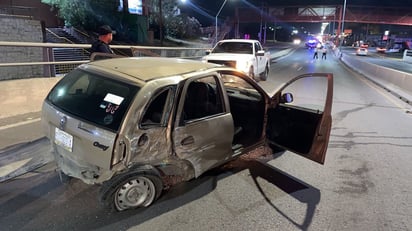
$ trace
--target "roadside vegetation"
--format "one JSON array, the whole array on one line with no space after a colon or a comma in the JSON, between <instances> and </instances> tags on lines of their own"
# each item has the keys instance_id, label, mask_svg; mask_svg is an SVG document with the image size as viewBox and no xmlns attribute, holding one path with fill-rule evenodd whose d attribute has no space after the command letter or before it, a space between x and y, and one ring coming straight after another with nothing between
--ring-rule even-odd
<instances>
[{"instance_id":1,"label":"roadside vegetation","mask_svg":"<svg viewBox=\"0 0 412 231\"><path fill-rule=\"evenodd\" d=\"M138 33L146 34L149 30L153 35L154 39L162 39L169 36L179 39L191 39L200 37L201 31L201 25L197 19L181 13L177 6L177 0L146 0L149 11L149 16L147 17L136 14L130 14L128 9L127 0L122 0L123 7L120 7L119 0L42 0L43 3L50 5L58 10L58 14L65 22L65 26L72 26L87 31L93 31L101 25L105 24L109 25L117 31L116 39L127 41L135 42L139 40ZM161 5L161 11L158 10Z\"/></svg>"}]
</instances>

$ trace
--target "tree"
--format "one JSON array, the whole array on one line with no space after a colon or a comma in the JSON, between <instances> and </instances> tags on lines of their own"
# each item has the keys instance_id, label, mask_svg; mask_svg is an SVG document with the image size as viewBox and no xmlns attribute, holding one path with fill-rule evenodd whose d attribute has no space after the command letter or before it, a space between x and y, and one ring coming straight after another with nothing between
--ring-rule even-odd
<instances>
[{"instance_id":1,"label":"tree","mask_svg":"<svg viewBox=\"0 0 412 231\"><path fill-rule=\"evenodd\" d=\"M116 38L126 40L131 39L136 32L130 28L136 28L136 20L131 19L128 9L128 0L122 0L123 4L123 9L119 9L119 0L41 0L42 2L50 5L53 7L58 8L59 16L65 20L66 25L93 31L99 26L105 24L109 25L118 31ZM196 37L200 32L200 24L195 18L191 18L181 14L177 6L177 0L146 0L146 5L150 9L149 20L149 24L152 29L157 28L158 30L161 28L162 34L166 34L178 38L189 38ZM159 8L161 5L161 11Z\"/></svg>"},{"instance_id":2,"label":"tree","mask_svg":"<svg viewBox=\"0 0 412 231\"><path fill-rule=\"evenodd\" d=\"M155 30L160 30L161 25L165 35L178 38L194 38L200 36L200 29L201 25L197 19L180 13L180 10L177 6L177 0L149 0L149 7L151 11L149 18L150 27ZM162 10L160 11L159 7L161 4ZM160 19L164 19L161 22Z\"/></svg>"},{"instance_id":3,"label":"tree","mask_svg":"<svg viewBox=\"0 0 412 231\"><path fill-rule=\"evenodd\" d=\"M99 26L99 25L106 24L114 26L114 25L119 24L120 16L118 10L118 1L114 0L42 0L42 2L50 5L54 7L58 8L59 16L65 20L66 25L79 27L88 30L92 30Z\"/></svg>"}]
</instances>

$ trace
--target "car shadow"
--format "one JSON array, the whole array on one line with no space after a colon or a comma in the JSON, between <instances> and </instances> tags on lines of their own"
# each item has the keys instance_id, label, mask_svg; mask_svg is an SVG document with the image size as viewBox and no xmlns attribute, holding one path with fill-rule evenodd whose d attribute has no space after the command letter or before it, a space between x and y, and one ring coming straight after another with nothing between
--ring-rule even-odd
<instances>
[{"instance_id":1,"label":"car shadow","mask_svg":"<svg viewBox=\"0 0 412 231\"><path fill-rule=\"evenodd\" d=\"M319 190L272 166L266 162L283 154L279 152L268 157L248 160L240 159L230 162L230 164L212 170L197 179L175 185L166 192L151 207L119 212L110 211L106 208L102 208L97 199L99 186L87 185L76 179L72 179L66 183L62 183L57 172L53 171L25 178L19 178L2 184L0 192L0 222L3 228L14 230L87 230L95 229L108 230L125 230L185 205L202 197L214 191L218 181L244 170L248 170L258 190L273 209L298 228L305 231L311 223L316 207L320 200L320 194ZM261 178L272 184L302 203L307 204L305 218L302 223L295 221L279 208L269 198L257 178Z\"/></svg>"}]
</instances>

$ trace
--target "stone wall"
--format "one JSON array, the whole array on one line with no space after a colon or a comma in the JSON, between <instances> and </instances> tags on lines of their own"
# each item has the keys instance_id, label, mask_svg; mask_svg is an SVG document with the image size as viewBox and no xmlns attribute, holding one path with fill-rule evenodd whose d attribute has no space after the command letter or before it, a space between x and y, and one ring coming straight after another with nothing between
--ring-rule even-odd
<instances>
[{"instance_id":1,"label":"stone wall","mask_svg":"<svg viewBox=\"0 0 412 231\"><path fill-rule=\"evenodd\" d=\"M43 42L43 30L41 22L37 20L33 20L27 17L0 16L0 41L15 42ZM9 63L32 62L39 62L43 61L43 48L29 47L14 47L0 46L0 63ZM43 65L32 65L30 66L4 67L0 67L0 81L4 80L38 77L43 77Z\"/></svg>"}]
</instances>

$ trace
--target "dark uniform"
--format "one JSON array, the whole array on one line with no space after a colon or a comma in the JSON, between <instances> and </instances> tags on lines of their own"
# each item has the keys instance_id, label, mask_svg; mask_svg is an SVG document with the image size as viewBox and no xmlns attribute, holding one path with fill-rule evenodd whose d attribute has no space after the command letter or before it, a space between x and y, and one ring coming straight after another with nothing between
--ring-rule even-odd
<instances>
[{"instance_id":1,"label":"dark uniform","mask_svg":"<svg viewBox=\"0 0 412 231\"><path fill-rule=\"evenodd\" d=\"M96 40L96 41L92 43L91 49L90 51L91 53L98 52L114 54L114 53L108 44L107 44L100 40Z\"/></svg>"}]
</instances>

